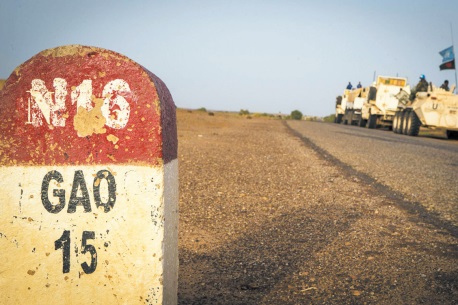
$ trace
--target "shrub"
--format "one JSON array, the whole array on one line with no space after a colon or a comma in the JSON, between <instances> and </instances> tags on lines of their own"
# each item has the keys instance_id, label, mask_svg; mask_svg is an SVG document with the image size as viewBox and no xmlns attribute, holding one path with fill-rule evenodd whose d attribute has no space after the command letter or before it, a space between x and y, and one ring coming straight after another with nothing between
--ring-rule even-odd
<instances>
[{"instance_id":1,"label":"shrub","mask_svg":"<svg viewBox=\"0 0 458 305\"><path fill-rule=\"evenodd\" d=\"M196 110L198 111L207 112L206 108L202 107L198 109Z\"/></svg>"},{"instance_id":2,"label":"shrub","mask_svg":"<svg viewBox=\"0 0 458 305\"><path fill-rule=\"evenodd\" d=\"M251 115L254 117L262 117L273 118L274 116L274 115L266 113L255 113Z\"/></svg>"},{"instance_id":3,"label":"shrub","mask_svg":"<svg viewBox=\"0 0 458 305\"><path fill-rule=\"evenodd\" d=\"M251 113L247 110L242 109L239 111L239 115L248 115Z\"/></svg>"},{"instance_id":4,"label":"shrub","mask_svg":"<svg viewBox=\"0 0 458 305\"><path fill-rule=\"evenodd\" d=\"M295 110L291 112L290 118L294 120L301 120L303 116L303 115L299 110Z\"/></svg>"},{"instance_id":5,"label":"shrub","mask_svg":"<svg viewBox=\"0 0 458 305\"><path fill-rule=\"evenodd\" d=\"M329 115L323 118L323 121L326 122L333 123L335 120L335 114L330 114L332 115Z\"/></svg>"}]
</instances>

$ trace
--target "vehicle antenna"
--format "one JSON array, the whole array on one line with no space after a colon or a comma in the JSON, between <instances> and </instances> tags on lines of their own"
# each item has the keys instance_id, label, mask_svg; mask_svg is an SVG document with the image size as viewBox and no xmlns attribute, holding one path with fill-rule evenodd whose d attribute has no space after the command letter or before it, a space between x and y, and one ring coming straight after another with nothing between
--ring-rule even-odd
<instances>
[{"instance_id":1,"label":"vehicle antenna","mask_svg":"<svg viewBox=\"0 0 458 305\"><path fill-rule=\"evenodd\" d=\"M455 52L454 49L454 44L453 31L452 22L450 22L451 35L452 45L452 51ZM454 68L455 72L455 85L454 92L456 89L457 84L458 86L457 76L456 67ZM455 59L454 57L454 62L455 60ZM453 56L455 57L455 55Z\"/></svg>"}]
</instances>

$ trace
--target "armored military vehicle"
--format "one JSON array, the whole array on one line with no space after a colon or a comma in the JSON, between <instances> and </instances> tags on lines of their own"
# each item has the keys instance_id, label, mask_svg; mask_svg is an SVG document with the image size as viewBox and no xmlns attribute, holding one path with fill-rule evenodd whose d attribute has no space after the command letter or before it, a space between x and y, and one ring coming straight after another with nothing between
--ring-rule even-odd
<instances>
[{"instance_id":1,"label":"armored military vehicle","mask_svg":"<svg viewBox=\"0 0 458 305\"><path fill-rule=\"evenodd\" d=\"M384 126L390 128L392 127L394 117L397 110L399 100L394 96L399 93L401 89L409 94L410 94L410 87L407 83L407 78L384 76L378 76L376 81L373 85L369 87L366 100L363 104L361 111L361 115L358 124L361 127L375 128L379 126Z\"/></svg>"},{"instance_id":2,"label":"armored military vehicle","mask_svg":"<svg viewBox=\"0 0 458 305\"><path fill-rule=\"evenodd\" d=\"M399 102L398 108L395 114L393 125L393 132L413 136L417 136L421 126L434 129L438 128L445 129L448 138L458 138L458 95L452 93L454 90L454 86L449 91L433 86L430 82L428 92L420 92L416 93L414 100L410 100L408 92L401 90L396 96Z\"/></svg>"},{"instance_id":3,"label":"armored military vehicle","mask_svg":"<svg viewBox=\"0 0 458 305\"><path fill-rule=\"evenodd\" d=\"M346 89L342 96L338 96L336 102L336 109L335 122L340 123L352 125L356 125L360 119L362 106L366 99L367 95L367 88L358 88L352 90Z\"/></svg>"}]
</instances>

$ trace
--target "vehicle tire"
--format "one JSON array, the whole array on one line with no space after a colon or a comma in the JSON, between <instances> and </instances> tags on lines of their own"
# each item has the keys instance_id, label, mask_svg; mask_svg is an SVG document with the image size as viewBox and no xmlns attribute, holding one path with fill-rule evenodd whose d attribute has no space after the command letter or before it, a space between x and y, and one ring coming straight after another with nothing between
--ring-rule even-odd
<instances>
[{"instance_id":1,"label":"vehicle tire","mask_svg":"<svg viewBox=\"0 0 458 305\"><path fill-rule=\"evenodd\" d=\"M405 114L404 119L404 126L403 133L404 135L408 135L408 131L410 130L411 126L411 116L410 118L411 111L409 111Z\"/></svg>"},{"instance_id":2,"label":"vehicle tire","mask_svg":"<svg viewBox=\"0 0 458 305\"><path fill-rule=\"evenodd\" d=\"M458 131L447 130L446 133L448 139L458 139Z\"/></svg>"},{"instance_id":3,"label":"vehicle tire","mask_svg":"<svg viewBox=\"0 0 458 305\"><path fill-rule=\"evenodd\" d=\"M402 117L402 111L398 111L400 112L396 112L396 116L397 118L396 120L395 133L400 134L401 134Z\"/></svg>"},{"instance_id":4,"label":"vehicle tire","mask_svg":"<svg viewBox=\"0 0 458 305\"><path fill-rule=\"evenodd\" d=\"M399 122L399 113L401 112L396 112L393 120L393 129L392 129L394 133L398 133L399 131L398 132L399 128L398 130Z\"/></svg>"},{"instance_id":5,"label":"vehicle tire","mask_svg":"<svg viewBox=\"0 0 458 305\"><path fill-rule=\"evenodd\" d=\"M401 123L402 123L401 119L402 115L402 111L398 111L400 112L397 112L397 120L395 133L400 134Z\"/></svg>"},{"instance_id":6,"label":"vehicle tire","mask_svg":"<svg viewBox=\"0 0 458 305\"><path fill-rule=\"evenodd\" d=\"M360 127L365 127L367 123L367 120L366 120L362 118L362 113L359 118L358 125Z\"/></svg>"},{"instance_id":7,"label":"vehicle tire","mask_svg":"<svg viewBox=\"0 0 458 305\"><path fill-rule=\"evenodd\" d=\"M338 114L336 118L336 123L339 124L343 121L342 120L343 114Z\"/></svg>"},{"instance_id":8,"label":"vehicle tire","mask_svg":"<svg viewBox=\"0 0 458 305\"><path fill-rule=\"evenodd\" d=\"M402 134L407 135L407 133L410 123L410 110L406 110L404 113L403 117Z\"/></svg>"},{"instance_id":9,"label":"vehicle tire","mask_svg":"<svg viewBox=\"0 0 458 305\"><path fill-rule=\"evenodd\" d=\"M401 134L403 134L403 130L404 130L405 123L404 119L406 112L404 109L399 115L398 133Z\"/></svg>"},{"instance_id":10,"label":"vehicle tire","mask_svg":"<svg viewBox=\"0 0 458 305\"><path fill-rule=\"evenodd\" d=\"M421 124L421 123L418 117L415 112L416 111L411 110L408 117L407 131L407 135L412 136L418 136Z\"/></svg>"},{"instance_id":11,"label":"vehicle tire","mask_svg":"<svg viewBox=\"0 0 458 305\"><path fill-rule=\"evenodd\" d=\"M377 115L370 114L368 121L368 128L371 129L375 129L377 125Z\"/></svg>"}]
</instances>

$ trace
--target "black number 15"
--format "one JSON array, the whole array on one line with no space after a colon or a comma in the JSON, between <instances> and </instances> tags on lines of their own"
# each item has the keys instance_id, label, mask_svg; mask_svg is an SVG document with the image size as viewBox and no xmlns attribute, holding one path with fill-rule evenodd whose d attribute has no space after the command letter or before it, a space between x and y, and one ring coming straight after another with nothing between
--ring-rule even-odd
<instances>
[{"instance_id":1,"label":"black number 15","mask_svg":"<svg viewBox=\"0 0 458 305\"><path fill-rule=\"evenodd\" d=\"M90 274L94 272L97 266L97 255L95 247L91 244L87 244L87 239L95 239L95 235L94 231L83 231L82 238L82 248L81 253L84 254L89 251L91 258L91 262L89 266L86 262L81 264L83 270L86 274ZM60 238L54 242L55 246L55 250L63 249L63 273L67 273L70 272L70 231L65 230Z\"/></svg>"}]
</instances>

